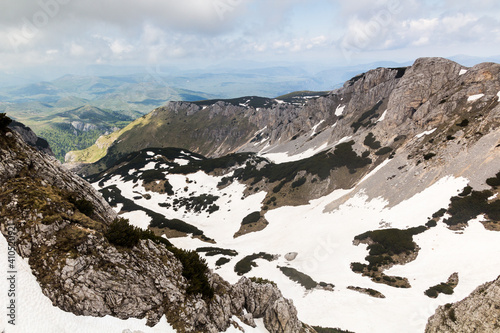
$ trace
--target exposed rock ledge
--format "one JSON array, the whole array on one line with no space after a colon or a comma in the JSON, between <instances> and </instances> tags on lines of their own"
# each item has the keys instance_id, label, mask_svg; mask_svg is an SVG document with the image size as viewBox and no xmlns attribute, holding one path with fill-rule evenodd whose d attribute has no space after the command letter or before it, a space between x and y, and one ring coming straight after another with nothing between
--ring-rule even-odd
<instances>
[{"instance_id":1,"label":"exposed rock ledge","mask_svg":"<svg viewBox=\"0 0 500 333\"><path fill-rule=\"evenodd\" d=\"M155 325L164 314L171 325L179 332L223 332L232 324L231 317L236 316L249 325L255 325L254 318L263 318L266 328L271 332L315 332L298 320L296 309L291 301L284 298L279 290L271 284L259 284L243 278L233 286L219 276L210 272L207 277L216 294L211 300L185 292L189 282L182 275L182 263L163 245L145 239L131 249L114 247L102 233L116 216L110 207L90 185L75 175L63 169L59 163L30 147L16 133L0 132L0 230L21 256L29 259L29 263L45 295L59 308L79 315L94 316L110 315L120 318L147 318L148 325ZM67 198L74 195L91 202L95 211L89 217L81 213ZM15 243L8 235L7 225L17 228Z\"/></svg>"},{"instance_id":2,"label":"exposed rock ledge","mask_svg":"<svg viewBox=\"0 0 500 333\"><path fill-rule=\"evenodd\" d=\"M500 275L496 280L484 284L480 286L466 298L454 304L447 304L438 308L433 316L429 320L425 332L428 333L451 333L474 332L500 332Z\"/></svg>"}]
</instances>

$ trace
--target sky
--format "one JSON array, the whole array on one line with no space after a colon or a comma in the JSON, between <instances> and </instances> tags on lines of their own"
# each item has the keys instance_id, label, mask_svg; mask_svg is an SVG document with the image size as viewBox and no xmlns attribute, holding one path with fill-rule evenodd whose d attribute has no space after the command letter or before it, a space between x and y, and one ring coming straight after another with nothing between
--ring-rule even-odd
<instances>
[{"instance_id":1,"label":"sky","mask_svg":"<svg viewBox=\"0 0 500 333\"><path fill-rule=\"evenodd\" d=\"M494 0L237 0L0 0L0 71L11 71L24 68L71 68L94 65L135 66L168 65L192 68L254 62L271 64L284 63L306 63L324 66L343 66L380 61L406 62L422 56L435 56L450 57L456 55L487 57L500 55L500 1Z\"/></svg>"}]
</instances>

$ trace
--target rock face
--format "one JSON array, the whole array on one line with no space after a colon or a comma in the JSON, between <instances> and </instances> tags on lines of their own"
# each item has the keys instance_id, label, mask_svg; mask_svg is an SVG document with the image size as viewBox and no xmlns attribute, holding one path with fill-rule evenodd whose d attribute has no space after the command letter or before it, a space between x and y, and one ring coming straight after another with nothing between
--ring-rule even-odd
<instances>
[{"instance_id":1,"label":"rock face","mask_svg":"<svg viewBox=\"0 0 500 333\"><path fill-rule=\"evenodd\" d=\"M186 290L190 282L182 274L183 266L176 256L163 245L149 240L142 240L131 249L113 246L103 234L117 215L95 190L85 181L61 167L59 163L27 145L16 132L0 131L0 230L8 239L6 226L15 225L17 230L15 244L16 250L22 257L27 258L44 294L59 308L79 315L94 316L110 315L120 318L147 318L148 325L155 325L163 315L178 332L224 332L233 323L232 316L240 317L243 322L252 325L254 318L264 318L265 327L271 332L315 332L304 327L297 317L297 312L291 301L285 299L274 285L254 283L244 277L233 286L209 271L208 280L215 292L213 299L204 298L199 294L190 294ZM86 210L78 202L89 202L94 210Z\"/></svg>"},{"instance_id":2,"label":"rock face","mask_svg":"<svg viewBox=\"0 0 500 333\"><path fill-rule=\"evenodd\" d=\"M465 299L453 304L447 304L438 308L435 313L429 320L425 332L430 333L488 332L500 332L500 276L495 280L479 287Z\"/></svg>"},{"instance_id":3,"label":"rock face","mask_svg":"<svg viewBox=\"0 0 500 333\"><path fill-rule=\"evenodd\" d=\"M47 141L44 139L37 136L30 128L19 122L13 120L9 127L16 132L21 135L21 136L26 143L44 153L51 156L55 156Z\"/></svg>"}]
</instances>

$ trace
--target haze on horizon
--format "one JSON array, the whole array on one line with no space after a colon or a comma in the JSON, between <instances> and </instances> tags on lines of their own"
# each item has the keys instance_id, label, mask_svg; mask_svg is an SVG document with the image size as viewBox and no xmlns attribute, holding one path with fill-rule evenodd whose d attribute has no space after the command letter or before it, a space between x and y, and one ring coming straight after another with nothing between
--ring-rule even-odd
<instances>
[{"instance_id":1,"label":"haze on horizon","mask_svg":"<svg viewBox=\"0 0 500 333\"><path fill-rule=\"evenodd\" d=\"M463 0L364 0L350 1L324 0L186 0L182 1L164 0L90 0L86 1L64 0L38 0L34 1L5 1L0 4L0 71L11 74L21 71L81 72L86 66L99 65L126 66L171 66L186 69L206 68L212 66L250 66L254 64L302 64L313 69L344 66L381 61L407 62L422 56L450 57L460 55L485 58L500 55L500 2L492 0L467 1Z\"/></svg>"}]
</instances>

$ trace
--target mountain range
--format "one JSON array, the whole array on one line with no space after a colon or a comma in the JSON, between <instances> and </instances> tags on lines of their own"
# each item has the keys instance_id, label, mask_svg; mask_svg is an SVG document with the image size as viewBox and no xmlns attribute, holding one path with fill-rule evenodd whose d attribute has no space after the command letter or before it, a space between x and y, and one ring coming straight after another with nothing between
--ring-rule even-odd
<instances>
[{"instance_id":1,"label":"mountain range","mask_svg":"<svg viewBox=\"0 0 500 333\"><path fill-rule=\"evenodd\" d=\"M252 96L229 99L211 99L194 102L170 102L141 117L119 130L99 139L93 147L67 154L67 163L87 181L55 167L48 157L23 153L30 149L14 134L3 133L2 155L2 226L13 222L21 231L16 250L21 257L26 257L41 289L57 308L80 315L147 319L147 325L165 325L180 332L222 332L232 323L240 323L244 332L297 332L304 330L323 332L494 332L500 330L500 258L500 201L498 194L500 183L500 65L486 62L469 68L443 58L420 58L412 66L374 69L349 79L341 88L326 92L298 92L274 98ZM202 275L185 272L194 266ZM147 272L146 277L137 276L138 269Z\"/></svg>"}]
</instances>

